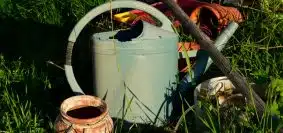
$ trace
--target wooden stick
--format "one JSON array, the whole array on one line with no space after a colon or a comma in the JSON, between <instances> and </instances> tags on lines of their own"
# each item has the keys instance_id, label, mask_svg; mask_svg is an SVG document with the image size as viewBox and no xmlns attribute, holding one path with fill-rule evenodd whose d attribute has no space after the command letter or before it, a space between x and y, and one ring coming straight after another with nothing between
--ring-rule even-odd
<instances>
[{"instance_id":1,"label":"wooden stick","mask_svg":"<svg viewBox=\"0 0 283 133\"><path fill-rule=\"evenodd\" d=\"M229 62L223 55L220 51L216 49L217 48L213 45L213 41L198 28L197 25L190 20L187 15L177 4L177 3L172 0L162 0L172 11L176 18L180 21L182 25L185 30L183 31L187 34L191 34L196 40L204 50L206 50L211 58L215 64L229 79L238 90L247 98L249 102L254 103L256 109L259 116L263 116L262 115L264 111L265 104L263 100L255 93L253 89L249 89L249 85L245 79L245 78L241 76L239 72L235 71L233 71L231 66Z\"/></svg>"}]
</instances>

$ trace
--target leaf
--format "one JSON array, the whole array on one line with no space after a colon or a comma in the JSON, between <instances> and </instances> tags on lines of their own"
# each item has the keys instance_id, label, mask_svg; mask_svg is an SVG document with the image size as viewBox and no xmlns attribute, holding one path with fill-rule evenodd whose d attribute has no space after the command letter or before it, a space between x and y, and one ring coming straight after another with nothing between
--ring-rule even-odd
<instances>
[{"instance_id":1,"label":"leaf","mask_svg":"<svg viewBox=\"0 0 283 133\"><path fill-rule=\"evenodd\" d=\"M51 83L48 83L48 89L51 89L52 88Z\"/></svg>"},{"instance_id":2,"label":"leaf","mask_svg":"<svg viewBox=\"0 0 283 133\"><path fill-rule=\"evenodd\" d=\"M3 79L5 75L5 71L0 69L0 80L2 77Z\"/></svg>"},{"instance_id":3,"label":"leaf","mask_svg":"<svg viewBox=\"0 0 283 133\"><path fill-rule=\"evenodd\" d=\"M273 102L270 107L271 114L276 115L280 115L280 110L279 112L278 104L275 102Z\"/></svg>"},{"instance_id":4,"label":"leaf","mask_svg":"<svg viewBox=\"0 0 283 133\"><path fill-rule=\"evenodd\" d=\"M277 102L279 103L283 103L283 97L280 97Z\"/></svg>"},{"instance_id":5,"label":"leaf","mask_svg":"<svg viewBox=\"0 0 283 133\"><path fill-rule=\"evenodd\" d=\"M4 6L4 0L1 0L0 3L0 7L3 8Z\"/></svg>"},{"instance_id":6,"label":"leaf","mask_svg":"<svg viewBox=\"0 0 283 133\"><path fill-rule=\"evenodd\" d=\"M281 79L275 79L271 81L271 88L276 90L276 91L281 93L282 91L283 93L283 80Z\"/></svg>"},{"instance_id":7,"label":"leaf","mask_svg":"<svg viewBox=\"0 0 283 133\"><path fill-rule=\"evenodd\" d=\"M198 101L198 105L200 109L202 106L202 102L200 101Z\"/></svg>"},{"instance_id":8,"label":"leaf","mask_svg":"<svg viewBox=\"0 0 283 133\"><path fill-rule=\"evenodd\" d=\"M270 67L269 64L266 68L266 74L269 74Z\"/></svg>"},{"instance_id":9,"label":"leaf","mask_svg":"<svg viewBox=\"0 0 283 133\"><path fill-rule=\"evenodd\" d=\"M211 111L213 108L212 104L209 105L209 110Z\"/></svg>"}]
</instances>

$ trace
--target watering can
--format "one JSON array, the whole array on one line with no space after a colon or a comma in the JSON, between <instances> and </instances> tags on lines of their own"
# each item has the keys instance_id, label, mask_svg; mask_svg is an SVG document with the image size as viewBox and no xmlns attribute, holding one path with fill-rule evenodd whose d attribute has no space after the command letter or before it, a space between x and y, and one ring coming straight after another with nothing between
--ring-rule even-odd
<instances>
[{"instance_id":1,"label":"watering can","mask_svg":"<svg viewBox=\"0 0 283 133\"><path fill-rule=\"evenodd\" d=\"M162 27L154 26L144 21L140 21L128 30L118 30L100 33L96 33L92 36L93 48L93 57L94 91L96 96L104 99L108 106L111 117L121 119L135 123L144 123L153 122L158 125L165 121L170 115L172 109L172 105L166 98L170 96L171 90L177 86L173 83L177 80L176 76L178 72L178 52L177 50L178 36L173 30L171 21L165 15L155 8L142 2L126 0L127 1L115 1L103 4L89 11L74 27L68 39L68 44L66 57L65 72L68 82L73 92L77 94L84 94L77 82L74 75L71 61L72 57L72 50L77 38L84 27L88 23L97 16L109 10L109 6L113 9L122 8L133 8L142 10L152 15L162 22Z\"/></svg>"}]
</instances>

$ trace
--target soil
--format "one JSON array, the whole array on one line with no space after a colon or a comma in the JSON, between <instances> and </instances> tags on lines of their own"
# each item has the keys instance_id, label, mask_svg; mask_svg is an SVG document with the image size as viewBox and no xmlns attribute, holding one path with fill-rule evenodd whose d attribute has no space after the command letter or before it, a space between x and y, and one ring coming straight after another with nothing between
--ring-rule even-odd
<instances>
[{"instance_id":1,"label":"soil","mask_svg":"<svg viewBox=\"0 0 283 133\"><path fill-rule=\"evenodd\" d=\"M67 115L73 117L73 118L84 119L88 119L97 117L101 115L102 114L101 110L97 107L91 106L87 106L83 107L74 109L72 109L69 111L67 111Z\"/></svg>"}]
</instances>

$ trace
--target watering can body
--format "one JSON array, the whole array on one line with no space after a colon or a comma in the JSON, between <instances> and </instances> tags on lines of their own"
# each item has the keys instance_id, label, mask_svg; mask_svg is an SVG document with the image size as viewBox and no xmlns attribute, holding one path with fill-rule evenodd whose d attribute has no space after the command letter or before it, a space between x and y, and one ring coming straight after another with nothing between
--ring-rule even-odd
<instances>
[{"instance_id":1,"label":"watering can body","mask_svg":"<svg viewBox=\"0 0 283 133\"><path fill-rule=\"evenodd\" d=\"M178 55L177 48L178 36L173 32L167 31L154 26L146 22L141 21L136 26L135 31L117 31L100 33L94 34L92 39L93 41L93 58L95 95L105 98L106 104L107 102L110 108L109 112L111 116L122 117L122 112L128 109L124 119L132 122L139 123L154 121L159 111L159 118L164 120L170 115L172 108L171 109L169 98L171 94L170 90L175 87L173 82L176 82L176 75L178 71L177 65L178 61ZM115 35L121 34L121 38L125 38L129 32L132 35L138 32L136 31L140 31L137 37L126 41L119 41L120 38L114 39L108 39Z\"/></svg>"},{"instance_id":2,"label":"watering can body","mask_svg":"<svg viewBox=\"0 0 283 133\"><path fill-rule=\"evenodd\" d=\"M94 18L100 14L109 10L110 4L112 9L123 8L132 8L145 11L158 19L162 23L162 27L157 27L145 22L141 21L127 31L120 30L107 32L97 33L92 36L93 46L93 63L94 85L94 95L104 99L109 109L110 116L116 118L135 123L141 123L154 122L158 125L170 115L172 108L169 98L172 89L176 87L174 83L177 79L176 76L178 72L178 49L177 51L178 36L172 28L172 23L163 13L151 6L139 1L115 1L103 4L89 11L75 26L70 34L69 39L66 56L65 71L67 80L73 92L77 94L84 94L76 80L73 72L72 63L72 50L77 38L84 27Z\"/></svg>"}]
</instances>

